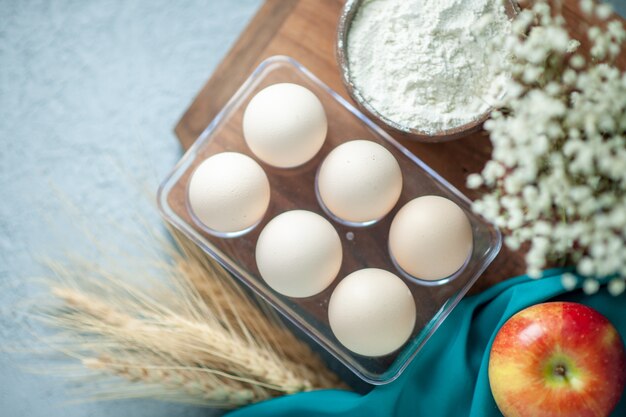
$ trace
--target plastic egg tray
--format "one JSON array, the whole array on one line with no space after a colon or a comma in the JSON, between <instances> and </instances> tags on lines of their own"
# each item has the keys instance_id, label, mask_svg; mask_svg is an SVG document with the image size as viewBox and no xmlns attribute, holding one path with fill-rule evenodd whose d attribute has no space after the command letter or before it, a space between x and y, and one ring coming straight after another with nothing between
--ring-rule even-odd
<instances>
[{"instance_id":1,"label":"plastic egg tray","mask_svg":"<svg viewBox=\"0 0 626 417\"><path fill-rule=\"evenodd\" d=\"M274 56L261 63L186 153L159 188L158 203L164 218L193 241L228 270L365 381L374 384L386 384L398 377L496 255L501 247L501 234L495 227L470 210L470 200L339 95L333 91L297 62L289 57ZM410 339L398 350L383 357L368 357L355 354L343 346L333 335L327 317L328 302L333 290L342 278L362 268L381 268L396 274L407 283L415 300L417 312L416 324ZM275 292L260 277L255 260L255 247L260 232L269 221L282 212L301 208L314 212L329 220L340 234L343 250L343 264L335 281L321 293L307 298L291 298ZM336 221L324 211L316 195L315 179L319 166L329 152L340 144L353 139L366 139L381 144L393 154L401 168L404 181L400 199L392 211L381 220L367 227L355 227ZM409 201L422 195L440 195L453 201L463 209L470 221L473 233L473 251L464 266L452 276L429 285L406 276L394 265L388 250L388 234L391 222L398 210ZM260 90L270 85L284 82L300 84L315 93L324 106L328 119L328 133L323 147L313 159L302 166L290 169L275 168L260 161L247 147L242 133L242 117L248 102ZM271 188L271 199L269 207L261 222L250 231L237 237L223 238L210 234L194 221L187 200L187 187L193 170L209 156L226 151L240 152L256 159L267 173Z\"/></svg>"}]
</instances>

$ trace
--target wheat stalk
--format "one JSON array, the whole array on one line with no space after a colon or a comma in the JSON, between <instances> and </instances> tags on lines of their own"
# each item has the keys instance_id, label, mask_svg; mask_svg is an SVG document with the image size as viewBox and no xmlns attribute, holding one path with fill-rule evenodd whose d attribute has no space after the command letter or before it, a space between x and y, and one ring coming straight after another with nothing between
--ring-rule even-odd
<instances>
[{"instance_id":1,"label":"wheat stalk","mask_svg":"<svg viewBox=\"0 0 626 417\"><path fill-rule=\"evenodd\" d=\"M123 268L117 271L111 265L106 269L95 263L77 260L70 267L52 262L50 266L58 278L49 287L57 302L53 305L45 305L37 310L38 319L59 330L57 335L49 341L56 349L80 360L82 366L110 378L93 385L95 398L151 397L223 408L231 408L285 394L324 388L346 388L306 344L296 338L262 302L250 298L223 269L186 239L175 235L175 243L166 243L165 250L171 262L156 257L148 264L155 274L141 274L142 285L132 285L137 277L128 277Z\"/></svg>"},{"instance_id":2,"label":"wheat stalk","mask_svg":"<svg viewBox=\"0 0 626 417\"><path fill-rule=\"evenodd\" d=\"M319 360L317 356L307 345L303 343L291 332L281 324L274 311L260 301L259 304L247 303L241 304L237 310L238 315L242 322L244 329L253 329L257 332L264 335L272 349L291 361L312 364ZM190 262L179 265L180 270L185 271L187 278L203 300L210 305L217 299L221 299L228 306L232 297L238 298L246 297L241 288L233 283L227 272L204 254L197 246L190 244L183 238L178 238L179 245L187 256L197 260L194 262ZM202 278L204 270L210 270L213 276L219 276L221 279L207 280ZM332 378L324 384L330 384L334 375L324 372L317 374L321 378Z\"/></svg>"}]
</instances>

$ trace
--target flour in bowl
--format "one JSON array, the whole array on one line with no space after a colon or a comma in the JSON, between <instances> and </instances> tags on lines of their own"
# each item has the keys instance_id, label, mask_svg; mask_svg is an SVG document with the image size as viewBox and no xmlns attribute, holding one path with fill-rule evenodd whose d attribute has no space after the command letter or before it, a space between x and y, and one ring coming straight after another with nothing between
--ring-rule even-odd
<instances>
[{"instance_id":1,"label":"flour in bowl","mask_svg":"<svg viewBox=\"0 0 626 417\"><path fill-rule=\"evenodd\" d=\"M370 106L387 119L398 124L430 134L457 127L476 120L488 110L502 90L503 80L498 74L498 68L488 47L491 38L504 36L509 31L510 23L501 0L364 0L351 24L347 42L348 65L353 84ZM480 25L482 31L471 30Z\"/></svg>"}]
</instances>

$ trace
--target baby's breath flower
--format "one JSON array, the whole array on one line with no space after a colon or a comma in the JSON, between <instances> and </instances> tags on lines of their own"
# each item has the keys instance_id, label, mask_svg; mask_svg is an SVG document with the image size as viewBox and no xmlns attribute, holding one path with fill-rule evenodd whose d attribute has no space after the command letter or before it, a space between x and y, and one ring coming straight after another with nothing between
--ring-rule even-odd
<instances>
[{"instance_id":1,"label":"baby's breath flower","mask_svg":"<svg viewBox=\"0 0 626 417\"><path fill-rule=\"evenodd\" d=\"M534 279L538 279L542 277L541 269L536 267L529 267L527 271L527 275L531 278Z\"/></svg>"},{"instance_id":2,"label":"baby's breath flower","mask_svg":"<svg viewBox=\"0 0 626 417\"><path fill-rule=\"evenodd\" d=\"M610 281L608 285L608 290L611 295L616 296L620 295L625 292L626 286L626 281L623 279L619 278L615 278Z\"/></svg>"},{"instance_id":3,"label":"baby's breath flower","mask_svg":"<svg viewBox=\"0 0 626 417\"><path fill-rule=\"evenodd\" d=\"M621 52L621 45L626 39L626 32L620 21L610 19L611 8L590 0L581 1L582 11L606 21L604 28L593 26L586 31L593 59L587 60L578 52L579 40L571 39L564 27L562 17L552 13L548 4L540 0L531 9L521 12L513 23L513 32L505 39L494 39L493 49L504 48L512 59L502 63L501 71L508 74L507 93L484 126L489 133L493 148L492 156L481 173L468 175L467 184L470 188L485 187L492 191L474 203L474 210L509 232L504 243L513 250L528 246L526 261L528 276L539 277L542 269L557 260L565 259L575 264L579 274L587 277L582 285L586 293L596 292L599 284L592 277L619 276L609 283L609 292L615 295L624 291L626 272L626 75L611 63ZM575 285L576 276L570 274L563 277L563 284L567 289Z\"/></svg>"},{"instance_id":4,"label":"baby's breath flower","mask_svg":"<svg viewBox=\"0 0 626 417\"><path fill-rule=\"evenodd\" d=\"M578 282L577 278L574 274L570 273L564 273L561 277L561 282L563 286L566 290L573 290L576 286Z\"/></svg>"},{"instance_id":5,"label":"baby's breath flower","mask_svg":"<svg viewBox=\"0 0 626 417\"><path fill-rule=\"evenodd\" d=\"M599 19L604 20L608 19L611 15L613 11L612 5L605 3L597 6L595 10L596 15Z\"/></svg>"},{"instance_id":6,"label":"baby's breath flower","mask_svg":"<svg viewBox=\"0 0 626 417\"><path fill-rule=\"evenodd\" d=\"M467 184L468 188L473 189L479 188L483 183L483 178L478 174L473 173L475 174L470 174L467 179Z\"/></svg>"},{"instance_id":7,"label":"baby's breath flower","mask_svg":"<svg viewBox=\"0 0 626 417\"><path fill-rule=\"evenodd\" d=\"M570 65L575 69L581 69L583 68L585 64L585 60L581 55L577 54L572 57L570 61Z\"/></svg>"},{"instance_id":8,"label":"baby's breath flower","mask_svg":"<svg viewBox=\"0 0 626 417\"><path fill-rule=\"evenodd\" d=\"M589 15L593 12L594 6L594 1L592 0L582 0L580 3L581 10L586 14Z\"/></svg>"},{"instance_id":9,"label":"baby's breath flower","mask_svg":"<svg viewBox=\"0 0 626 417\"><path fill-rule=\"evenodd\" d=\"M591 295L597 293L599 289L599 282L596 280L592 278L586 278L583 282L583 292L588 295Z\"/></svg>"}]
</instances>

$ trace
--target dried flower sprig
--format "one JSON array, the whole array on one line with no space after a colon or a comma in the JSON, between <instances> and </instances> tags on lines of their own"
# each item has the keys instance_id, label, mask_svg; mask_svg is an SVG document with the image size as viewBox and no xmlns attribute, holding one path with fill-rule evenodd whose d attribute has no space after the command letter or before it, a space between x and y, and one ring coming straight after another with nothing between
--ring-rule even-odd
<instances>
[{"instance_id":1,"label":"dried flower sprig","mask_svg":"<svg viewBox=\"0 0 626 417\"><path fill-rule=\"evenodd\" d=\"M607 289L615 295L624 292L626 272L626 74L613 64L626 38L626 32L619 20L610 20L611 5L582 0L581 11L602 20L602 26L590 26L586 33L591 47L587 57L580 50L580 41L571 38L565 26L564 18L545 1L538 1L518 15L512 25L512 33L504 40L495 38L492 48L505 49L511 60L501 64L502 72L510 74L505 96L485 124L493 146L492 157L480 174L471 174L467 180L468 188L484 187L491 191L475 202L474 209L508 232L505 242L511 249L527 248L526 261L529 275L538 277L542 268L552 262L565 260L575 264L579 273L587 278L582 288L588 293L596 292L599 286L593 277L614 277ZM563 282L565 286L575 286L575 276L565 275Z\"/></svg>"},{"instance_id":2,"label":"dried flower sprig","mask_svg":"<svg viewBox=\"0 0 626 417\"><path fill-rule=\"evenodd\" d=\"M100 384L89 383L91 395L95 399L149 398L227 408L232 408L286 394L324 388L346 388L308 346L285 327L268 307L254 300L234 282L231 276L192 243L180 237L175 248L166 242L170 263L158 257L149 262L150 268L141 277L142 285L133 285L132 270L112 273L95 263L73 261L69 267L56 263L50 265L58 277L50 284L50 293L54 296L52 304L46 302L37 308L35 317L59 332L47 342L55 349L78 359L78 365L93 371L102 378Z\"/></svg>"}]
</instances>

